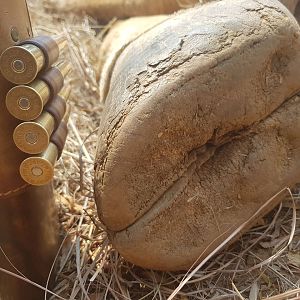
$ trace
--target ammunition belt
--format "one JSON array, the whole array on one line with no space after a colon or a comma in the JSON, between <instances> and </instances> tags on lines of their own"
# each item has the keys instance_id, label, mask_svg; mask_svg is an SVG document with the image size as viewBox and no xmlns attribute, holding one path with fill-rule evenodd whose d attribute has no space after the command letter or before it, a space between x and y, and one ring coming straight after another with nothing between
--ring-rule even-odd
<instances>
[{"instance_id":1,"label":"ammunition belt","mask_svg":"<svg viewBox=\"0 0 300 300\"><path fill-rule=\"evenodd\" d=\"M56 162L60 157L64 147L68 133L67 124L70 112L67 102L72 88L64 86L64 80L71 69L68 63L60 62L53 66L59 58L60 53L66 45L66 40L61 36L51 37L41 36L24 41L15 46L9 47L1 54L0 61L0 70L3 76L9 81L15 84L8 92L6 96L6 105L7 109L11 115L22 122L16 127L13 133L13 139L15 144L21 151L30 155L20 165L20 175L26 183L33 185L44 185L48 183L52 180L54 173L54 167Z\"/></svg>"}]
</instances>

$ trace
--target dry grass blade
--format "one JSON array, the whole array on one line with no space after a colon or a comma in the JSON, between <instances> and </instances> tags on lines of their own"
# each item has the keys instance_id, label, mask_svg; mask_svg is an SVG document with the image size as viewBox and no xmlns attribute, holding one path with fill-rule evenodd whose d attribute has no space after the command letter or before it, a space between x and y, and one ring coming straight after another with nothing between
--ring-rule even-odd
<instances>
[{"instance_id":1,"label":"dry grass blade","mask_svg":"<svg viewBox=\"0 0 300 300\"><path fill-rule=\"evenodd\" d=\"M243 297L238 289L234 283L233 281L232 283L233 289L236 291L237 295L240 299L241 300L245 300L245 298Z\"/></svg>"},{"instance_id":2,"label":"dry grass blade","mask_svg":"<svg viewBox=\"0 0 300 300\"><path fill-rule=\"evenodd\" d=\"M12 262L5 252L1 246L0 245L0 250L4 256L6 260L7 260L9 264L18 274L24 278L26 278L26 276L17 268L16 267Z\"/></svg>"},{"instance_id":3,"label":"dry grass blade","mask_svg":"<svg viewBox=\"0 0 300 300\"><path fill-rule=\"evenodd\" d=\"M293 300L300 299L300 288L297 289L283 293L282 294L271 297L265 298L262 300Z\"/></svg>"},{"instance_id":4,"label":"dry grass blade","mask_svg":"<svg viewBox=\"0 0 300 300\"><path fill-rule=\"evenodd\" d=\"M266 265L270 264L270 262L271 262L278 257L286 250L293 240L296 228L297 214L296 210L296 206L294 198L292 193L290 189L288 188L285 189L289 191L292 200L293 210L292 228L291 231L288 241L288 243L276 253L270 257L266 260L252 267L249 271L251 271L255 269L256 268L260 268Z\"/></svg>"},{"instance_id":5,"label":"dry grass blade","mask_svg":"<svg viewBox=\"0 0 300 300\"><path fill-rule=\"evenodd\" d=\"M0 272L2 272L8 275L19 279L28 283L29 284L34 286L45 291L46 292L53 295L59 299L63 300L67 300L59 295L49 290L48 290L42 286L32 281L27 278L14 273L2 268L0 268Z\"/></svg>"},{"instance_id":6,"label":"dry grass blade","mask_svg":"<svg viewBox=\"0 0 300 300\"><path fill-rule=\"evenodd\" d=\"M240 233L243 231L243 230L248 224L253 222L257 217L257 216L261 215L261 212L265 210L274 200L276 198L283 192L290 189L284 188L266 202L252 217L241 225L227 238L213 251L185 278L169 297L168 300L172 300L183 287L194 275L194 274L198 272L203 265L217 253L222 249L232 240ZM225 231L222 235L226 235ZM215 240L211 242L214 243ZM206 248L204 252L205 254L206 250ZM201 254L199 258L203 255Z\"/></svg>"}]
</instances>

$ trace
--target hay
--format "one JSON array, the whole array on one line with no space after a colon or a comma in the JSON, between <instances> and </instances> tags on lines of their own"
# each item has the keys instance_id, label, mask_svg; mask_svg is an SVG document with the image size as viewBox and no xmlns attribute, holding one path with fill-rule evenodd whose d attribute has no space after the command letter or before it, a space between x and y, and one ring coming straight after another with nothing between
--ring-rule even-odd
<instances>
[{"instance_id":1,"label":"hay","mask_svg":"<svg viewBox=\"0 0 300 300\"><path fill-rule=\"evenodd\" d=\"M271 296L275 299L296 299L300 284L299 276L300 272L300 229L298 220L300 216L300 193L295 191L293 198L286 189L287 200L260 222L258 226L250 231L228 249L223 251L198 270L188 274L180 273L164 273L141 269L124 261L109 243L105 230L98 219L93 198L93 163L97 139L97 127L101 118L102 105L99 101L99 91L97 79L98 52L101 42L102 28L92 19L86 16L80 17L70 14L66 15L55 13L47 1L31 0L29 3L35 34L55 34L63 32L68 37L69 45L64 54L65 58L73 63L73 71L67 80L73 87L70 100L72 111L69 127L70 132L64 153L56 168L55 186L60 220L64 228L63 235L64 240L56 286L54 292L64 299L167 299L179 285L180 287L173 299L185 300L190 299L248 299L253 300ZM275 296L293 290L289 295ZM58 299L55 295L52 299ZM179 284L185 280L184 284Z\"/></svg>"}]
</instances>

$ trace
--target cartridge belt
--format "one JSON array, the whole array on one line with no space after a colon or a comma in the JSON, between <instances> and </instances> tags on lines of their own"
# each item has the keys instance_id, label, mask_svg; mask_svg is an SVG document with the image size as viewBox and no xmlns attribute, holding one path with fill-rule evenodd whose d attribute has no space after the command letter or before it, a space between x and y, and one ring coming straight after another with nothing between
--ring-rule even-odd
<instances>
[{"instance_id":1,"label":"cartridge belt","mask_svg":"<svg viewBox=\"0 0 300 300\"><path fill-rule=\"evenodd\" d=\"M19 172L25 184L15 191L9 191L6 193L13 193L30 185L45 185L52 180L54 173L54 167L56 162L60 157L64 148L68 132L67 124L70 113L70 110L66 103L72 89L64 86L64 79L70 71L70 64L61 62L53 66L51 65L57 61L65 40L61 37L54 38L42 36L23 41L16 46L13 46L3 51L0 58L0 69L4 77L13 83L18 84L8 91L6 97L6 107L10 114L15 118L24 121L16 126L13 132L13 139L15 144L22 152L33 155L22 160L19 167Z\"/></svg>"}]
</instances>

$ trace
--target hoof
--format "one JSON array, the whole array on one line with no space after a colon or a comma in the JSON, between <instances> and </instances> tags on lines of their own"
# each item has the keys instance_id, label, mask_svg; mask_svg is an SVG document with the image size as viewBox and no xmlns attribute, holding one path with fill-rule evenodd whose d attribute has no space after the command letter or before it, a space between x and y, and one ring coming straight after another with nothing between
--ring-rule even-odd
<instances>
[{"instance_id":1,"label":"hoof","mask_svg":"<svg viewBox=\"0 0 300 300\"><path fill-rule=\"evenodd\" d=\"M250 0L224 0L187 10L170 18L141 35L126 47L116 60L107 89L106 106L100 127L96 166L95 188L98 211L102 221L107 227L113 244L126 259L140 266L161 270L180 270L189 268L197 259L203 259L239 227L247 228L255 223L256 219L271 210L280 200L282 196L271 198L284 188L299 181L300 153L300 99L294 95L300 90L300 37L298 24L286 8L275 0L258 1Z\"/></svg>"}]
</instances>

